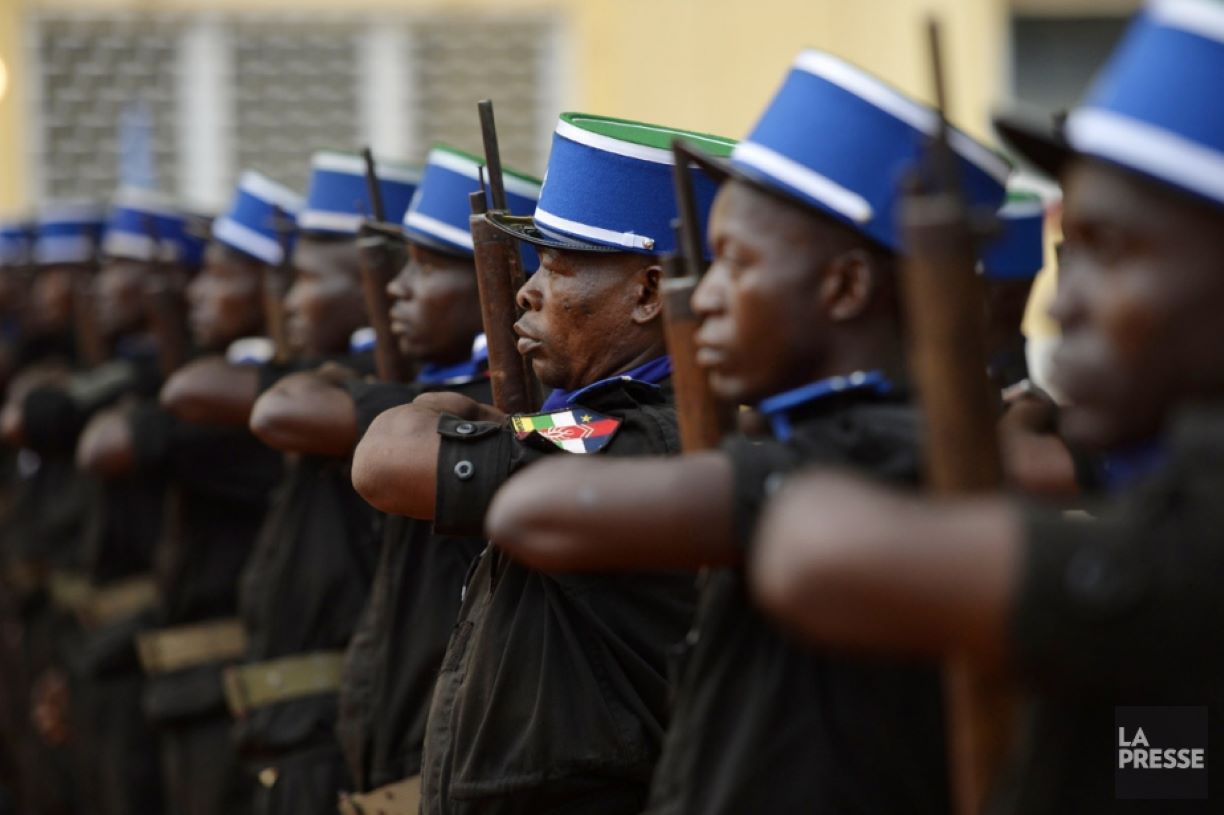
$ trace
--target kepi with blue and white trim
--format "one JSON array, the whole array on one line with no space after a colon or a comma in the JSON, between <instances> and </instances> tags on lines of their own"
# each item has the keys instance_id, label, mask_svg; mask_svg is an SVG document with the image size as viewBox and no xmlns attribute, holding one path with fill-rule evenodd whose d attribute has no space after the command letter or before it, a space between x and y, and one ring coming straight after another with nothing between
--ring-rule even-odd
<instances>
[{"instance_id":1,"label":"kepi with blue and white trim","mask_svg":"<svg viewBox=\"0 0 1224 815\"><path fill-rule=\"evenodd\" d=\"M712 172L736 178L830 216L896 253L904 251L897 211L906 178L917 169L940 124L937 112L866 72L829 53L809 48L798 55L783 83L747 138L737 144L728 161L714 157L707 164ZM966 204L993 212L1001 205L1011 167L1000 155L953 127L948 136Z\"/></svg>"},{"instance_id":2,"label":"kepi with blue and white trim","mask_svg":"<svg viewBox=\"0 0 1224 815\"><path fill-rule=\"evenodd\" d=\"M403 220L403 228L408 240L433 249L470 258L474 255L473 242L469 227L470 208L469 195L480 188L480 176L483 160L447 145L437 145L429 152L419 185ZM503 183L508 211L514 215L525 216L534 211L540 194L541 181L532 177L508 168L503 168ZM534 254L526 244L523 261L525 270L533 270L537 264Z\"/></svg>"},{"instance_id":3,"label":"kepi with blue and white trim","mask_svg":"<svg viewBox=\"0 0 1224 815\"><path fill-rule=\"evenodd\" d=\"M1021 153L1055 176L1072 153L1099 159L1151 178L1217 204L1224 204L1224 116L1222 112L1220 80L1224 75L1224 4L1217 0L1154 0L1133 20L1125 36L1091 86L1083 102L1068 114L1060 131L1036 126L1003 116L995 121L1000 133Z\"/></svg>"},{"instance_id":4,"label":"kepi with blue and white trim","mask_svg":"<svg viewBox=\"0 0 1224 815\"><path fill-rule=\"evenodd\" d=\"M295 220L303 204L303 199L288 188L257 172L248 170L240 176L233 201L229 210L212 223L212 236L214 240L271 266L278 266L283 261L282 230L288 230L290 240L295 226Z\"/></svg>"},{"instance_id":5,"label":"kepi with blue and white trim","mask_svg":"<svg viewBox=\"0 0 1224 815\"><path fill-rule=\"evenodd\" d=\"M531 219L489 215L492 223L527 243L569 251L624 252L657 255L674 252L676 243L671 224L677 213L672 177L673 157L671 142L680 137L715 155L730 155L734 140L657 125L581 113L564 113L557 124L539 201ZM694 176L694 187L703 235L716 188L714 180L700 173Z\"/></svg>"},{"instance_id":6,"label":"kepi with blue and white trim","mask_svg":"<svg viewBox=\"0 0 1224 815\"><path fill-rule=\"evenodd\" d=\"M35 226L32 261L39 266L94 263L99 254L100 243L106 222L106 209L93 201L62 201L48 203L40 209Z\"/></svg>"},{"instance_id":7,"label":"kepi with blue and white trim","mask_svg":"<svg viewBox=\"0 0 1224 815\"><path fill-rule=\"evenodd\" d=\"M311 160L311 177L304 207L298 218L298 228L304 232L355 236L363 220L374 216L365 176L365 162L362 156L329 150L315 152ZM399 223L406 212L420 179L420 169L403 163L379 159L376 163L376 171L387 222Z\"/></svg>"},{"instance_id":8,"label":"kepi with blue and white trim","mask_svg":"<svg viewBox=\"0 0 1224 815\"><path fill-rule=\"evenodd\" d=\"M181 263L185 265L197 265L202 255L203 240L188 229L186 216L166 197L154 191L141 188L127 187L120 189L113 200L102 241L102 252L105 257L146 262Z\"/></svg>"}]
</instances>

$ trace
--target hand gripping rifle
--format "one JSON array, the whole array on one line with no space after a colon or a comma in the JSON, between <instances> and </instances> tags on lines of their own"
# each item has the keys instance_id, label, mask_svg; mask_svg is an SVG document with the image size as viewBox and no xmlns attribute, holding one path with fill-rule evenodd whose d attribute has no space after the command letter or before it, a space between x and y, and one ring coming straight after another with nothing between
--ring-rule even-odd
<instances>
[{"instance_id":1,"label":"hand gripping rifle","mask_svg":"<svg viewBox=\"0 0 1224 815\"><path fill-rule=\"evenodd\" d=\"M360 272L368 316L375 333L375 364L378 377L385 382L404 381L409 378L409 364L401 353L390 326L390 302L386 289L391 280L396 276L406 260L406 243L399 225L387 223L373 155L369 147L363 150L366 169L366 181L374 220L366 220L360 228L357 243L360 261Z\"/></svg>"},{"instance_id":2,"label":"hand gripping rifle","mask_svg":"<svg viewBox=\"0 0 1224 815\"><path fill-rule=\"evenodd\" d=\"M517 336L512 328L520 313L516 304L516 294L525 281L517 240L496 227L487 217L485 192L483 188L470 196L471 214L469 223L473 241L478 287L489 358L489 369L495 407L506 413L528 413L536 410L542 401L540 385L529 362L517 352ZM507 209L499 150L491 100L482 100L478 104L493 212L506 215Z\"/></svg>"},{"instance_id":3,"label":"hand gripping rifle","mask_svg":"<svg viewBox=\"0 0 1224 815\"><path fill-rule=\"evenodd\" d=\"M931 19L928 30L938 111L938 128L919 180L904 196L900 212L906 250L903 274L911 371L925 415L927 430L925 458L929 488L938 495L969 494L999 489L1003 479L995 427L997 402L986 375L983 296L976 270L975 246L983 235L986 219L969 211L962 196L949 139L938 23ZM980 673L966 658L953 656L944 665L953 802L958 815L981 813L1009 746L1012 706L1003 681Z\"/></svg>"},{"instance_id":4,"label":"hand gripping rifle","mask_svg":"<svg viewBox=\"0 0 1224 815\"><path fill-rule=\"evenodd\" d=\"M705 270L699 218L689 167L695 150L681 140L674 140L672 148L674 158L673 177L679 217L672 222L677 234L676 251L665 259L665 276L661 285L664 313L665 339L672 362L672 373L682 449L686 453L715 448L734 425L734 407L719 401L710 389L707 376L696 364L695 334L700 324L690 302Z\"/></svg>"}]
</instances>

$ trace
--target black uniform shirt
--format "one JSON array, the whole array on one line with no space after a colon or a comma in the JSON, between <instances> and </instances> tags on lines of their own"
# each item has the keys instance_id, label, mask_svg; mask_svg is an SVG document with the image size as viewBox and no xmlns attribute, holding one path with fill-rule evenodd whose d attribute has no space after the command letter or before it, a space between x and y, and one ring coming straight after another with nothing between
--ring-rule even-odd
<instances>
[{"instance_id":1,"label":"black uniform shirt","mask_svg":"<svg viewBox=\"0 0 1224 815\"><path fill-rule=\"evenodd\" d=\"M354 778L363 789L373 789L419 773L426 718L439 667L459 609L462 585L472 562L486 544L482 538L434 535L430 522L389 515L385 526L383 547L370 599L350 645L341 697L341 710L337 730ZM489 378L482 376L464 383L440 386L371 384L350 387L357 410L359 430L363 434L379 411L407 402L420 392L442 389L456 392L486 404L492 400Z\"/></svg>"},{"instance_id":2,"label":"black uniform shirt","mask_svg":"<svg viewBox=\"0 0 1224 815\"><path fill-rule=\"evenodd\" d=\"M929 666L840 654L799 643L755 609L741 571L721 570L707 573L695 624L686 641L674 714L651 790L650 815L738 815L742 813L941 813L949 810L940 687L936 671ZM916 418L911 408L894 398L854 391L826 397L789 416L794 429L788 441L753 442L739 436L724 446L734 468L737 539L749 542L758 515L781 474L808 462L851 467L887 480L914 483L919 465Z\"/></svg>"},{"instance_id":3,"label":"black uniform shirt","mask_svg":"<svg viewBox=\"0 0 1224 815\"><path fill-rule=\"evenodd\" d=\"M155 566L161 608L158 623L167 626L177 626L218 617L233 617L237 608L237 580L266 511L269 494L282 475L281 456L258 441L246 428L183 422L156 405L147 404L134 411L129 420L137 469L166 479L170 487Z\"/></svg>"},{"instance_id":4,"label":"black uniform shirt","mask_svg":"<svg viewBox=\"0 0 1224 815\"><path fill-rule=\"evenodd\" d=\"M315 456L287 457L284 479L276 490L240 582L239 610L250 641L248 659L255 662L318 651L344 650L367 599L376 563L382 517L353 490L348 460ZM319 694L257 708L236 724L235 738L246 752L275 752L333 742L337 703L336 694Z\"/></svg>"},{"instance_id":5,"label":"black uniform shirt","mask_svg":"<svg viewBox=\"0 0 1224 815\"><path fill-rule=\"evenodd\" d=\"M1224 779L1211 752L1224 741L1224 593L1219 584L1224 571L1224 410L1187 414L1176 426L1167 467L1098 512L1094 520L1067 519L1051 512L1033 511L1029 514L1023 576L1011 623L1015 669L1034 696L1016 759L994 811L1010 813L1195 813L1224 811ZM1207 706L1209 800L1116 800L1114 787L1119 748L1114 706ZM1192 747L1152 742L1151 747Z\"/></svg>"},{"instance_id":6,"label":"black uniform shirt","mask_svg":"<svg viewBox=\"0 0 1224 815\"><path fill-rule=\"evenodd\" d=\"M667 721L666 653L682 636L693 611L694 589L692 575L668 573L550 575L525 568L491 548L482 556L468 584L458 621L446 652L427 723L423 772L424 812L543 812L555 798L569 801L583 813L639 811ZM561 450L533 434L521 442L507 426L442 417L435 527L444 532L479 535L487 506L498 487L519 468ZM669 391L633 381L614 380L582 397L581 406L622 421L603 454L625 456L676 453L680 445ZM572 803L581 794L590 794L589 804Z\"/></svg>"}]
</instances>

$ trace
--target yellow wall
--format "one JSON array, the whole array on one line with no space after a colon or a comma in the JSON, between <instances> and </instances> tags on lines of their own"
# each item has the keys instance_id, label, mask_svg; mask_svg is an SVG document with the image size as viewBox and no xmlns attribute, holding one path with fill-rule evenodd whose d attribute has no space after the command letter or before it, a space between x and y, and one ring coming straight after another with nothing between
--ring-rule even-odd
<instances>
[{"instance_id":1,"label":"yellow wall","mask_svg":"<svg viewBox=\"0 0 1224 815\"><path fill-rule=\"evenodd\" d=\"M4 64L8 79L7 88L0 100L0 213L14 211L26 205L27 177L24 168L24 122L19 112L24 106L20 55L22 18L20 0L0 0L0 59Z\"/></svg>"},{"instance_id":2,"label":"yellow wall","mask_svg":"<svg viewBox=\"0 0 1224 815\"><path fill-rule=\"evenodd\" d=\"M945 45L952 117L976 135L988 136L988 110L1001 100L1005 74L1007 0L347 0L346 14L359 7L398 13L432 10L505 12L517 9L552 9L566 21L574 74L565 80L568 107L698 129L736 137L744 135L777 86L794 54L806 44L831 50L881 76L910 93L929 99L930 83L922 18L933 10L945 21ZM10 65L16 91L20 89L19 27L23 2L26 8L220 9L234 11L315 8L335 12L335 0L0 0L0 52ZM28 204L23 164L21 94L12 91L0 104L0 210Z\"/></svg>"}]
</instances>

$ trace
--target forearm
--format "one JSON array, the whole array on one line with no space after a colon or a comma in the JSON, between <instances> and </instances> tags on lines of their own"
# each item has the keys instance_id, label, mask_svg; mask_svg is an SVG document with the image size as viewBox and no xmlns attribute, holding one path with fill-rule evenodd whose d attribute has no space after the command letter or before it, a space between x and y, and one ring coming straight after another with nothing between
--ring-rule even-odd
<instances>
[{"instance_id":1,"label":"forearm","mask_svg":"<svg viewBox=\"0 0 1224 815\"><path fill-rule=\"evenodd\" d=\"M357 421L353 401L344 390L311 374L288 376L257 400L251 413L250 430L265 444L282 452L301 453L346 458L352 453L358 439Z\"/></svg>"},{"instance_id":2,"label":"forearm","mask_svg":"<svg viewBox=\"0 0 1224 815\"><path fill-rule=\"evenodd\" d=\"M749 564L753 592L763 608L813 641L837 646L932 656L963 653L986 665L1001 665L1007 652L1007 621L1019 580L1022 528L1018 510L1000 498L940 504L904 497L844 476L821 473L798 477L780 493L762 519Z\"/></svg>"},{"instance_id":3,"label":"forearm","mask_svg":"<svg viewBox=\"0 0 1224 815\"><path fill-rule=\"evenodd\" d=\"M557 455L535 464L509 480L497 494L486 519L486 530L495 544L533 568L549 571L665 570L737 565L741 558L740 548L735 545L731 507L732 475L729 461L717 452L677 458L610 460Z\"/></svg>"},{"instance_id":4,"label":"forearm","mask_svg":"<svg viewBox=\"0 0 1224 815\"><path fill-rule=\"evenodd\" d=\"M86 472L106 478L113 478L133 473L136 468L133 439L126 409L115 408L100 413L88 423L78 443L76 458L78 468Z\"/></svg>"},{"instance_id":5,"label":"forearm","mask_svg":"<svg viewBox=\"0 0 1224 815\"><path fill-rule=\"evenodd\" d=\"M440 445L437 429L440 412L427 406L414 403L385 411L376 418L353 452L352 475L354 488L371 505L383 512L427 520L433 518L437 490L436 471Z\"/></svg>"},{"instance_id":6,"label":"forearm","mask_svg":"<svg viewBox=\"0 0 1224 815\"><path fill-rule=\"evenodd\" d=\"M161 390L160 401L163 407L180 419L189 422L246 426L259 391L259 373L255 366L233 366L220 357L211 357L190 363L172 375Z\"/></svg>"}]
</instances>

